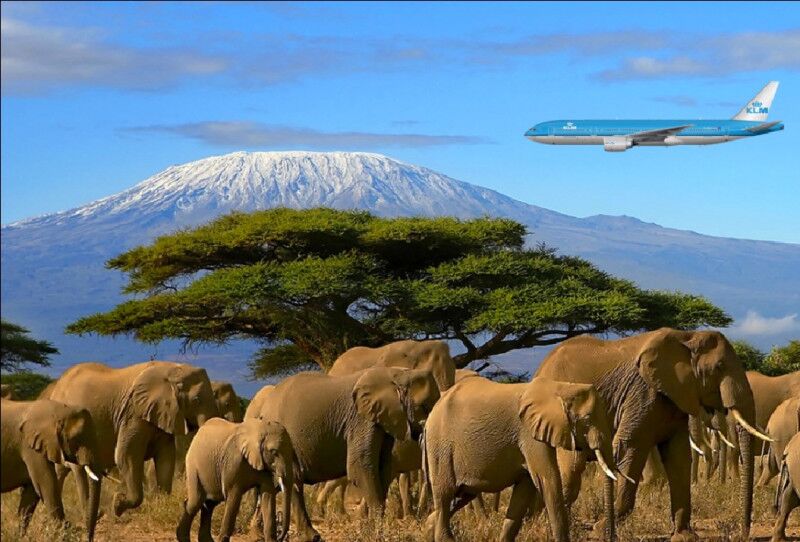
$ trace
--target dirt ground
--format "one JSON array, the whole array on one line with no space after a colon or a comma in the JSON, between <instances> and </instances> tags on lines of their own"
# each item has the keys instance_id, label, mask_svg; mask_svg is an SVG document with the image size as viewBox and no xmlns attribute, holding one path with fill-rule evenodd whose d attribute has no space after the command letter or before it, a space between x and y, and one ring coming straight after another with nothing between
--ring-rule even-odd
<instances>
[{"instance_id":1,"label":"dirt ground","mask_svg":"<svg viewBox=\"0 0 800 542\"><path fill-rule=\"evenodd\" d=\"M328 542L406 542L424 540L424 521L414 518L398 518L399 504L397 489L394 485L390 493L385 519L380 522L357 518L349 502L350 516L329 513L327 518L311 496L307 500L315 526ZM175 540L174 530L180 516L184 491L182 480L177 480L172 496L166 496L148 492L143 506L116 519L109 511L99 521L96 538L97 542L163 542ZM702 540L715 541L735 540L738 532L738 481L730 480L725 484L715 481L698 483L693 489L693 527ZM3 542L78 542L84 539L74 483L68 479L65 488L65 506L71 526L64 527L51 521L41 506L37 511L28 531L23 537L18 533L16 514L18 491L2 495L2 521L0 525ZM635 511L617 528L620 542L670 540L669 497L666 488L658 486L643 486L640 490ZM457 541L484 542L497 539L503 519L502 511L509 498L509 490L502 495L500 513L489 511L485 517L465 508L455 516L453 526ZM578 500L574 505L571 529L573 540L591 540L591 525L602 511L602 488L599 479L588 479ZM754 500L752 539L765 541L770 539L774 517L771 507L774 497L774 482L769 487L757 488ZM518 537L518 541L540 541L549 539L549 527L544 516L526 521ZM237 534L231 539L235 542L256 542L257 536L249 532L245 515L253 506L245 502L239 515ZM787 534L794 540L800 540L800 508L791 515ZM108 511L115 488L113 483L106 481L100 509ZM214 533L218 529L223 507L219 505L214 515ZM192 540L196 540L197 519L193 528Z\"/></svg>"}]
</instances>

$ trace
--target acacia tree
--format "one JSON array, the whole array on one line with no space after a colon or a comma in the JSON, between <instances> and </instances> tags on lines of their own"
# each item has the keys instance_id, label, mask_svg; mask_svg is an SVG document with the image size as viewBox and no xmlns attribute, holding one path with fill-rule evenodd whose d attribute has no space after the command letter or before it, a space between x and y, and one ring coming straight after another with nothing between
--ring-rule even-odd
<instances>
[{"instance_id":1,"label":"acacia tree","mask_svg":"<svg viewBox=\"0 0 800 542\"><path fill-rule=\"evenodd\" d=\"M784 346L773 346L769 353L765 353L744 340L737 340L732 343L735 351L747 370L756 370L766 375L777 376L793 372L800 371L800 340L792 340Z\"/></svg>"},{"instance_id":2,"label":"acacia tree","mask_svg":"<svg viewBox=\"0 0 800 542\"><path fill-rule=\"evenodd\" d=\"M42 340L37 340L29 336L29 330L23 327L4 320L0 320L0 371L19 371L23 365L30 364L45 366L51 365L49 359L51 355L58 354L58 350L49 342Z\"/></svg>"},{"instance_id":3,"label":"acacia tree","mask_svg":"<svg viewBox=\"0 0 800 542\"><path fill-rule=\"evenodd\" d=\"M357 345L375 346L405 338L436 338L460 342L466 351L454 357L458 366L520 348L550 345L581 333L627 333L664 326L691 328L704 325L726 326L731 320L724 312L701 297L679 293L644 291L630 282L610 276L580 258L563 256L544 246L525 248L526 227L509 219L483 218L463 221L453 218L380 218L365 212L326 209L294 210L282 208L245 214L237 212L217 219L207 225L157 238L152 244L133 249L107 262L107 267L129 275L125 293L139 295L108 312L81 318L66 328L70 333L129 334L146 343L178 338L186 344L223 343L236 339L256 339L264 345L250 365L257 377L280 373L311 363L327 368L344 350Z\"/></svg>"}]
</instances>

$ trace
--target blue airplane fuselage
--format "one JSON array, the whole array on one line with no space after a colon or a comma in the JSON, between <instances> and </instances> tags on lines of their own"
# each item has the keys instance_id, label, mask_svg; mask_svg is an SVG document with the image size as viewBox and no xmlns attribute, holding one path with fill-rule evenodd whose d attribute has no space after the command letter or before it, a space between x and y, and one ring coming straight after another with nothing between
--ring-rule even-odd
<instances>
[{"instance_id":1,"label":"blue airplane fuselage","mask_svg":"<svg viewBox=\"0 0 800 542\"><path fill-rule=\"evenodd\" d=\"M668 119L670 120L555 120L537 124L525 133L528 139L537 142L551 144L603 144L608 138L624 138L632 134L667 129L671 127L687 126L681 130L660 140L635 142L634 145L657 145L664 146L686 144L712 144L784 130L782 121L762 130L753 130L765 123L756 121L727 120Z\"/></svg>"}]
</instances>

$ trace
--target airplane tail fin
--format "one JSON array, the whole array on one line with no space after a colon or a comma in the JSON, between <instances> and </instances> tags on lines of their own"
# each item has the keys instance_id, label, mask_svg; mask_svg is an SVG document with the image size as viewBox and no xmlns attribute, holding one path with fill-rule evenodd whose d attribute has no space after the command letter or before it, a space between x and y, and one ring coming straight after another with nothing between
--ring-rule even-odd
<instances>
[{"instance_id":1,"label":"airplane tail fin","mask_svg":"<svg viewBox=\"0 0 800 542\"><path fill-rule=\"evenodd\" d=\"M740 110L738 114L733 117L733 120L752 121L758 121L762 122L766 121L771 105L776 93L779 83L778 81L770 81L761 91Z\"/></svg>"}]
</instances>

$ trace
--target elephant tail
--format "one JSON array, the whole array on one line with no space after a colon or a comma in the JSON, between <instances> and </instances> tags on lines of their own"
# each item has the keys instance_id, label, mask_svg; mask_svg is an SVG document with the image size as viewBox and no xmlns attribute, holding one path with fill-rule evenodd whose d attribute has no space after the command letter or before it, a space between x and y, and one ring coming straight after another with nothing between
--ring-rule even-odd
<instances>
[{"instance_id":1,"label":"elephant tail","mask_svg":"<svg viewBox=\"0 0 800 542\"><path fill-rule=\"evenodd\" d=\"M788 475L788 467L785 461L782 461L780 472L780 477L777 485L774 506L775 509L778 509L780 505L781 497L786 488L791 482Z\"/></svg>"},{"instance_id":2,"label":"elephant tail","mask_svg":"<svg viewBox=\"0 0 800 542\"><path fill-rule=\"evenodd\" d=\"M422 472L423 478L422 482L426 487L429 491L430 489L429 466L428 462L427 449L427 424L424 425L422 432L419 442L422 453Z\"/></svg>"}]
</instances>

